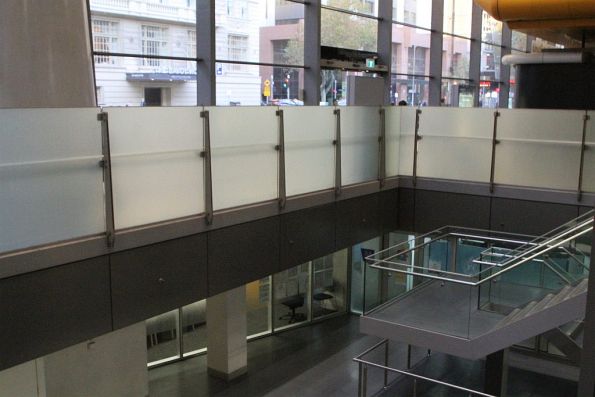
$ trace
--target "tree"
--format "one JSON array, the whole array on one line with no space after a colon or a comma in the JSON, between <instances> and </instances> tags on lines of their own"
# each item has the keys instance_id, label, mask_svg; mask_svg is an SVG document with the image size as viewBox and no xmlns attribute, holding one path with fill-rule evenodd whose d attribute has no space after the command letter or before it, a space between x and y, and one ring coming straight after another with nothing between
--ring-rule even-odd
<instances>
[{"instance_id":1,"label":"tree","mask_svg":"<svg viewBox=\"0 0 595 397\"><path fill-rule=\"evenodd\" d=\"M377 39L377 24L375 20L334 11L323 9L321 13L321 45L343 48L370 51L376 51ZM303 64L303 25L299 25L295 39L289 40L285 52L285 61L290 64ZM321 75L320 100L324 102L333 86L334 81L341 78L341 70L323 69ZM330 0L328 5L336 8L349 10L364 13L370 13L370 9L365 9L365 2L361 0Z\"/></svg>"}]
</instances>

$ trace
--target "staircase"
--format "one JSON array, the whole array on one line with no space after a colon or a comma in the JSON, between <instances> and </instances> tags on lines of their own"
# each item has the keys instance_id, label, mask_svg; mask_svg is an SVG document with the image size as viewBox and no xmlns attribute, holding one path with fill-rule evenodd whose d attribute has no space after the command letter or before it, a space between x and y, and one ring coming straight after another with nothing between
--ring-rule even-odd
<instances>
[{"instance_id":1,"label":"staircase","mask_svg":"<svg viewBox=\"0 0 595 397\"><path fill-rule=\"evenodd\" d=\"M484 257L480 262L485 268L476 275L457 275L449 271L434 270L412 263L399 263L394 267L387 266L388 261L372 258L371 266L381 270L404 273L417 280L425 279L405 294L376 307L362 316L359 323L361 332L418 346L469 359L479 359L542 333L571 360L578 363L581 347L574 339L581 334L582 327L572 322L584 318L587 292L590 257L572 245L581 237L593 231L593 213L587 215L531 242L510 250L504 255L499 255L499 263L486 262ZM399 251L399 258L405 258L407 252ZM394 258L396 255L384 255L384 258ZM414 245L423 250L423 244ZM570 258L565 262L559 258ZM424 254L420 251L416 255Z\"/></svg>"}]
</instances>

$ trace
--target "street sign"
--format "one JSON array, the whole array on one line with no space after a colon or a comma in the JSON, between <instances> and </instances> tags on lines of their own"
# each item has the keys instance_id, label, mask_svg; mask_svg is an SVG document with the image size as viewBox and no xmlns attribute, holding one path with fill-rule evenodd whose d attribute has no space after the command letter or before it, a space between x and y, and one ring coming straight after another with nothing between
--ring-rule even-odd
<instances>
[{"instance_id":1,"label":"street sign","mask_svg":"<svg viewBox=\"0 0 595 397\"><path fill-rule=\"evenodd\" d=\"M265 80L264 85L263 92L263 96L268 97L272 96L271 95L271 91L270 82L269 80Z\"/></svg>"}]
</instances>

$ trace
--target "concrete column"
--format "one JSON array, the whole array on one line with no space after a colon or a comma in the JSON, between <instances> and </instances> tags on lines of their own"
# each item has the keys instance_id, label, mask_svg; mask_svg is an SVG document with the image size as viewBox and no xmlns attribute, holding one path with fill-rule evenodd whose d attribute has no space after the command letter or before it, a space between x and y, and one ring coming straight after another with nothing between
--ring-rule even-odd
<instances>
[{"instance_id":1,"label":"concrete column","mask_svg":"<svg viewBox=\"0 0 595 397\"><path fill-rule=\"evenodd\" d=\"M310 106L318 106L320 102L321 69L320 62L321 52L320 48L321 36L321 0L311 0L304 6L305 10L304 21L304 64L307 68L304 71L304 104Z\"/></svg>"},{"instance_id":2,"label":"concrete column","mask_svg":"<svg viewBox=\"0 0 595 397\"><path fill-rule=\"evenodd\" d=\"M0 108L11 107L27 108L32 107L82 107L95 106L95 91L86 4L85 0L42 1L34 0L1 0L0 5L0 82Z\"/></svg>"},{"instance_id":3,"label":"concrete column","mask_svg":"<svg viewBox=\"0 0 595 397\"><path fill-rule=\"evenodd\" d=\"M378 22L377 43L377 50L379 58L377 63L388 66L388 71L384 77L384 86L383 105L391 105L391 98L390 93L391 85L392 39L392 1L388 0L380 0L378 3L378 14L380 18Z\"/></svg>"},{"instance_id":4,"label":"concrete column","mask_svg":"<svg viewBox=\"0 0 595 397\"><path fill-rule=\"evenodd\" d=\"M430 67L429 69L431 78L429 84L429 106L441 106L441 92L442 82L441 78L442 72L443 27L444 4L444 0L432 0L432 10L431 29L432 27L430 50Z\"/></svg>"},{"instance_id":5,"label":"concrete column","mask_svg":"<svg viewBox=\"0 0 595 397\"><path fill-rule=\"evenodd\" d=\"M479 86L481 70L481 57L482 23L482 16L483 10L473 1L472 12L471 39L470 48L470 63L469 78L474 85L474 105L475 107L479 106Z\"/></svg>"},{"instance_id":6,"label":"concrete column","mask_svg":"<svg viewBox=\"0 0 595 397\"><path fill-rule=\"evenodd\" d=\"M83 396L92 397L148 397L148 381L146 337L144 322L102 336L0 372L0 396L45 397Z\"/></svg>"},{"instance_id":7,"label":"concrete column","mask_svg":"<svg viewBox=\"0 0 595 397\"><path fill-rule=\"evenodd\" d=\"M216 89L215 52L215 0L196 0L196 34L198 38L197 49L197 59L201 59L197 64L197 104L200 106L212 106L216 105Z\"/></svg>"},{"instance_id":8,"label":"concrete column","mask_svg":"<svg viewBox=\"0 0 595 397\"><path fill-rule=\"evenodd\" d=\"M207 299L207 361L209 374L229 381L246 373L247 369L247 352L246 303L245 285Z\"/></svg>"},{"instance_id":9,"label":"concrete column","mask_svg":"<svg viewBox=\"0 0 595 397\"><path fill-rule=\"evenodd\" d=\"M485 369L484 392L490 394L501 397L506 397L507 393L508 369L508 350L502 350L486 356Z\"/></svg>"}]
</instances>

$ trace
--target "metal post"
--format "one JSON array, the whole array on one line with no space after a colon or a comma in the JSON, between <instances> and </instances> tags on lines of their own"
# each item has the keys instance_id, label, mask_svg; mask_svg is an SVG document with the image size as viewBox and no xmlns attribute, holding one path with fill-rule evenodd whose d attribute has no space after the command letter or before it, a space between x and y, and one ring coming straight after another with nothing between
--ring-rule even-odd
<instances>
[{"instance_id":1,"label":"metal post","mask_svg":"<svg viewBox=\"0 0 595 397\"><path fill-rule=\"evenodd\" d=\"M497 139L498 119L501 114L499 111L495 111L494 113L492 145L491 163L490 176L490 193L494 193L494 182L495 172L496 150L496 145L500 143Z\"/></svg>"},{"instance_id":2,"label":"metal post","mask_svg":"<svg viewBox=\"0 0 595 397\"><path fill-rule=\"evenodd\" d=\"M362 379L363 373L362 364L360 361L358 364L358 397L362 397L362 388L363 384Z\"/></svg>"},{"instance_id":3,"label":"metal post","mask_svg":"<svg viewBox=\"0 0 595 397\"><path fill-rule=\"evenodd\" d=\"M389 342L388 338L385 342L385 349L384 366L387 367L388 367L389 355ZM386 389L388 385L388 371L385 367L384 372L384 388Z\"/></svg>"},{"instance_id":4,"label":"metal post","mask_svg":"<svg viewBox=\"0 0 595 397\"><path fill-rule=\"evenodd\" d=\"M100 162L100 166L103 170L103 175L105 194L105 200L106 238L108 247L113 247L115 242L115 226L113 200L113 191L111 167L111 157L109 133L108 113L102 111L97 115L97 120L101 122L102 146L102 152L103 158Z\"/></svg>"},{"instance_id":5,"label":"metal post","mask_svg":"<svg viewBox=\"0 0 595 397\"><path fill-rule=\"evenodd\" d=\"M320 48L321 34L321 0L309 0L304 6L304 63L306 67L304 70L304 104L311 106L319 106L321 99L320 91L321 81L321 71L320 62L321 52Z\"/></svg>"},{"instance_id":6,"label":"metal post","mask_svg":"<svg viewBox=\"0 0 595 397\"><path fill-rule=\"evenodd\" d=\"M340 109L335 109L333 113L334 113L336 120L336 131L335 140L332 142L335 146L335 195L338 196L341 194L341 187L342 183L341 178L342 178L341 173L341 132L340 113Z\"/></svg>"},{"instance_id":7,"label":"metal post","mask_svg":"<svg viewBox=\"0 0 595 397\"><path fill-rule=\"evenodd\" d=\"M368 369L367 364L364 364L363 371L363 378L362 393L362 397L367 397L367 375Z\"/></svg>"},{"instance_id":8,"label":"metal post","mask_svg":"<svg viewBox=\"0 0 595 397\"><path fill-rule=\"evenodd\" d=\"M415 129L414 144L413 170L413 186L415 187L417 183L417 172L418 152L418 141L423 138L419 135L420 117L422 110L418 109L416 111Z\"/></svg>"},{"instance_id":9,"label":"metal post","mask_svg":"<svg viewBox=\"0 0 595 397\"><path fill-rule=\"evenodd\" d=\"M431 32L430 37L430 58L429 73L431 77L429 83L429 106L442 106L441 96L442 80L441 81L442 67L443 31L444 0L432 0Z\"/></svg>"},{"instance_id":10,"label":"metal post","mask_svg":"<svg viewBox=\"0 0 595 397\"><path fill-rule=\"evenodd\" d=\"M475 85L474 90L474 106L479 106L479 97L480 95L479 84L481 73L481 60L482 20L483 12L482 8L473 1L472 10L471 33L469 60L470 58L469 67L469 77Z\"/></svg>"},{"instance_id":11,"label":"metal post","mask_svg":"<svg viewBox=\"0 0 595 397\"><path fill-rule=\"evenodd\" d=\"M379 112L380 118L380 129L378 141L379 143L379 153L378 176L380 188L383 188L385 184L386 174L386 131L385 112L385 108L380 108Z\"/></svg>"},{"instance_id":12,"label":"metal post","mask_svg":"<svg viewBox=\"0 0 595 397\"><path fill-rule=\"evenodd\" d=\"M204 185L205 217L206 224L211 226L213 219L213 209L212 186L211 152L210 137L210 126L209 111L201 111L199 115L203 118L204 136L204 148L200 155L204 160Z\"/></svg>"},{"instance_id":13,"label":"metal post","mask_svg":"<svg viewBox=\"0 0 595 397\"><path fill-rule=\"evenodd\" d=\"M411 367L411 359L412 349L410 344L408 344L407 357L407 369L410 369Z\"/></svg>"},{"instance_id":14,"label":"metal post","mask_svg":"<svg viewBox=\"0 0 595 397\"><path fill-rule=\"evenodd\" d=\"M583 117L583 126L581 146L580 164L578 181L577 196L577 200L580 202L582 199L582 185L583 181L584 163L585 152L587 148L586 141L586 137L588 121L590 120L590 116L586 113Z\"/></svg>"},{"instance_id":15,"label":"metal post","mask_svg":"<svg viewBox=\"0 0 595 397\"><path fill-rule=\"evenodd\" d=\"M216 37L215 29L215 0L201 0L196 2L196 36L197 40L196 45L197 71L197 105L208 106L214 106L216 102L216 65L215 61L216 57L215 48Z\"/></svg>"},{"instance_id":16,"label":"metal post","mask_svg":"<svg viewBox=\"0 0 595 397\"><path fill-rule=\"evenodd\" d=\"M275 149L278 151L278 196L279 208L282 209L285 207L286 201L286 181L285 158L284 133L284 115L283 110L279 110L275 111L278 118L278 144Z\"/></svg>"}]
</instances>

